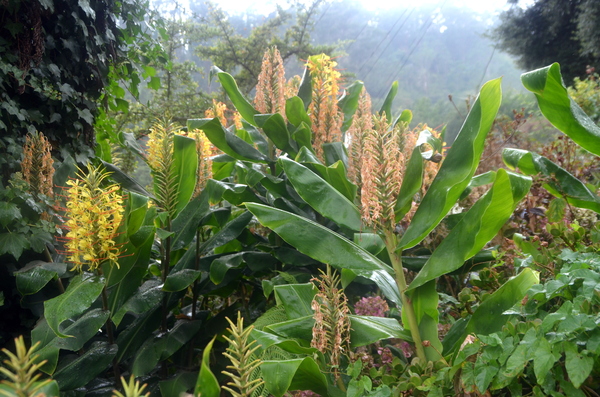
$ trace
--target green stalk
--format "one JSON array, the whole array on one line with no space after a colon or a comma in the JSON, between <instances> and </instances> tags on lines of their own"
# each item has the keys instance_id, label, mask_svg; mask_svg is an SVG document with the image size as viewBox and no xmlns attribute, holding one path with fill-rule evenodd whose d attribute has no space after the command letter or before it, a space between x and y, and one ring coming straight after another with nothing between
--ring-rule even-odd
<instances>
[{"instance_id":1,"label":"green stalk","mask_svg":"<svg viewBox=\"0 0 600 397\"><path fill-rule=\"evenodd\" d=\"M396 253L396 236L390 231L385 231L385 242L395 274L395 278L401 298L403 307L401 308L405 313L416 350L417 356L425 364L427 360L423 347L421 336L419 331L418 324L412 303L412 302L405 293L407 286L402 265L402 261L401 254Z\"/></svg>"}]
</instances>

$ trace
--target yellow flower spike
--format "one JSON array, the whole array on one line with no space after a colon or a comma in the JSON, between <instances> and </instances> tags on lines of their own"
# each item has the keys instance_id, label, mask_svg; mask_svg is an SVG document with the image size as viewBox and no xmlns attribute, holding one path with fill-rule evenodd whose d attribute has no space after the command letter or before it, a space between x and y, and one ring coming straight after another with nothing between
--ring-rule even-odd
<instances>
[{"instance_id":1,"label":"yellow flower spike","mask_svg":"<svg viewBox=\"0 0 600 397\"><path fill-rule=\"evenodd\" d=\"M339 110L337 104L337 98L339 90L339 81L342 75L333 68L338 64L325 54L321 54L309 57L307 67L310 73L312 81L312 100L309 107L309 111L312 123L313 139L313 146L318 157L322 160L324 159L322 145L326 143L336 142L340 142L342 138L342 133L341 129L343 121L343 116Z\"/></svg>"},{"instance_id":2,"label":"yellow flower spike","mask_svg":"<svg viewBox=\"0 0 600 397\"><path fill-rule=\"evenodd\" d=\"M120 246L114 240L118 234L118 229L123 217L123 200L119 192L119 187L113 184L107 187L102 187L102 182L109 175L102 168L88 165L88 171L84 172L80 169L77 175L78 179L67 182L66 195L67 201L65 210L68 218L64 226L69 230L62 239L65 243L65 253L68 261L74 264L72 270L82 271L84 264L88 266L90 271L94 271L106 260L118 267L118 259L121 254Z\"/></svg>"}]
</instances>

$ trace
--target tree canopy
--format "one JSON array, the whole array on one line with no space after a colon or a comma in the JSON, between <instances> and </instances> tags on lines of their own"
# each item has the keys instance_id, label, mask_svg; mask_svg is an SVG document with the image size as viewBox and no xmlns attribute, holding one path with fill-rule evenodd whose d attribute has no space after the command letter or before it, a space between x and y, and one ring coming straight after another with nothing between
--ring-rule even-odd
<instances>
[{"instance_id":1,"label":"tree canopy","mask_svg":"<svg viewBox=\"0 0 600 397\"><path fill-rule=\"evenodd\" d=\"M519 65L526 70L543 67L555 62L560 62L563 75L568 85L575 77L585 75L588 65L595 66L600 64L600 5L596 0L537 0L530 6L524 9L519 4L519 0L512 0L512 7L500 15L501 23L492 33L501 49L517 57Z\"/></svg>"}]
</instances>

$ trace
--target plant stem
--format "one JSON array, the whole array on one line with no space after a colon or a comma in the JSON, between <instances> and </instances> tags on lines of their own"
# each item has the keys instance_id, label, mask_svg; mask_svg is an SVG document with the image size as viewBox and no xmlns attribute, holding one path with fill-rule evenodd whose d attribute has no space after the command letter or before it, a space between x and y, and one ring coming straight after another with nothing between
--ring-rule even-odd
<instances>
[{"instance_id":1,"label":"plant stem","mask_svg":"<svg viewBox=\"0 0 600 397\"><path fill-rule=\"evenodd\" d=\"M162 264L162 270L161 277L163 285L168 275L170 265L171 247L171 237L169 236L164 242L164 254ZM161 332L164 336L168 332L168 328L167 319L169 311L168 310L168 292L163 292L162 306ZM167 361L165 360L161 362L161 375L162 379L166 379L168 375ZM171 230L171 219L169 215L166 224L166 230L170 232Z\"/></svg>"},{"instance_id":2,"label":"plant stem","mask_svg":"<svg viewBox=\"0 0 600 397\"><path fill-rule=\"evenodd\" d=\"M112 321L109 316L105 324L109 344L111 345L115 344L114 336L113 331L113 325ZM106 286L105 284L101 292L103 310L109 311L107 291L106 290ZM120 379L120 372L117 360L114 357L113 362L113 372L115 376L115 383L117 386Z\"/></svg>"},{"instance_id":3,"label":"plant stem","mask_svg":"<svg viewBox=\"0 0 600 397\"><path fill-rule=\"evenodd\" d=\"M405 293L407 286L402 265L402 261L401 254L396 253L396 236L390 231L385 231L385 242L395 274L395 278L403 305L402 309L405 314L415 346L417 355L421 359L423 363L427 362L417 321L412 302Z\"/></svg>"}]
</instances>

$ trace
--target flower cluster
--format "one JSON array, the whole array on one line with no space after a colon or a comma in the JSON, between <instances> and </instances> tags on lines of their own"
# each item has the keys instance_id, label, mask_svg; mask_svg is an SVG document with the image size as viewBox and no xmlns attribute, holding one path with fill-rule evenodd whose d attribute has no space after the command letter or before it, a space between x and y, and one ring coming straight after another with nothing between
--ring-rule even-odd
<instances>
[{"instance_id":1,"label":"flower cluster","mask_svg":"<svg viewBox=\"0 0 600 397\"><path fill-rule=\"evenodd\" d=\"M214 147L203 132L199 130L193 130L188 135L196 141L196 150L198 157L197 182L194 193L194 197L200 194L206 185L208 181L212 176L212 162L211 157L214 151Z\"/></svg>"},{"instance_id":2,"label":"flower cluster","mask_svg":"<svg viewBox=\"0 0 600 397\"><path fill-rule=\"evenodd\" d=\"M23 148L23 160L21 163L21 169L23 178L29 185L33 193L38 194L43 194L50 197L53 197L53 177L54 173L53 162L51 155L51 146L46 137L40 131L26 136Z\"/></svg>"},{"instance_id":3,"label":"flower cluster","mask_svg":"<svg viewBox=\"0 0 600 397\"><path fill-rule=\"evenodd\" d=\"M385 313L389 311L389 307L387 303L384 299L379 296L373 296L371 297L364 297L359 300L354 306L355 312L358 315L372 316L379 317L385 317Z\"/></svg>"},{"instance_id":4,"label":"flower cluster","mask_svg":"<svg viewBox=\"0 0 600 397\"><path fill-rule=\"evenodd\" d=\"M339 142L342 140L342 133L341 129L343 121L343 117L337 105L337 98L339 90L339 82L342 75L334 68L338 64L328 56L324 54L309 56L307 67L310 73L312 84L312 99L309 109L310 117L312 122L313 140L313 145L317 154L320 159L324 159L322 145L326 143Z\"/></svg>"},{"instance_id":5,"label":"flower cluster","mask_svg":"<svg viewBox=\"0 0 600 397\"><path fill-rule=\"evenodd\" d=\"M225 115L227 108L226 104L219 101L212 99L213 106L205 111L205 118L218 118L224 128L228 124L227 119Z\"/></svg>"},{"instance_id":6,"label":"flower cluster","mask_svg":"<svg viewBox=\"0 0 600 397\"><path fill-rule=\"evenodd\" d=\"M80 171L77 175L79 179L71 180L66 183L71 187L66 188L66 214L68 218L64 226L69 230L64 238L67 260L74 264L73 270L83 270L83 265L88 265L91 271L97 269L103 261L109 261L118 266L118 259L121 254L121 247L115 241L123 215L122 197L119 192L119 187L115 184L103 187L102 182L109 175L100 168L89 165L87 173Z\"/></svg>"},{"instance_id":7,"label":"flower cluster","mask_svg":"<svg viewBox=\"0 0 600 397\"><path fill-rule=\"evenodd\" d=\"M274 46L265 51L262 62L261 69L258 79L258 83L256 89L256 95L254 101L257 110L261 113L281 113L285 118L285 93L286 89L285 72L282 58L276 46Z\"/></svg>"}]
</instances>

